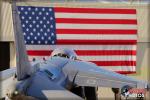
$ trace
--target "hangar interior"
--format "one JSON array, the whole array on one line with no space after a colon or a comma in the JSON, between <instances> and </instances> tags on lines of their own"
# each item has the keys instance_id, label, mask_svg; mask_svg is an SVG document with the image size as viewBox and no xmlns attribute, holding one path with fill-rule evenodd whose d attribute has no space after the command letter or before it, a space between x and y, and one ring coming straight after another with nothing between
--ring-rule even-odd
<instances>
[{"instance_id":1,"label":"hangar interior","mask_svg":"<svg viewBox=\"0 0 150 100\"><path fill-rule=\"evenodd\" d=\"M114 2L109 2L111 0L102 0L104 2L101 2L101 0L94 0L91 3L91 0L85 0L88 2L86 2L83 0L50 0L52 1L51 3L46 1L40 2L29 2L28 0L25 2L20 3L20 5L39 5L37 6L44 5L51 5L60 6L65 7L63 6L72 7L88 7L107 8L135 8L137 11L138 32L137 54L137 62L136 71L138 71L134 74L128 75L130 76L139 79L145 80L150 82L150 36L150 2L147 0L144 1L146 2L142 2L142 0L139 0L135 2L135 0L128 0L128 2L123 2L126 0L120 0L120 2L115 2L117 0L114 0ZM9 68L10 67L15 67L16 65L16 54L14 41L14 37L12 19L12 12L10 0L0 0L0 69L1 71ZM98 94L99 92L99 97L104 98L110 98L114 96L110 88L103 88L99 87ZM149 100L149 93L147 93L146 99Z\"/></svg>"}]
</instances>

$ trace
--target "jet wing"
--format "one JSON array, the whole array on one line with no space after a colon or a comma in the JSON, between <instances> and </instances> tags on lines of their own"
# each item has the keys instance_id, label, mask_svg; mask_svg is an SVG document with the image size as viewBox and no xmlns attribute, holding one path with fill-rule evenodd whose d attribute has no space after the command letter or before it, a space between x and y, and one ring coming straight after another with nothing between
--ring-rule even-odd
<instances>
[{"instance_id":1,"label":"jet wing","mask_svg":"<svg viewBox=\"0 0 150 100\"><path fill-rule=\"evenodd\" d=\"M16 70L15 68L10 68L12 69L8 69L0 72L0 81L6 80L7 79L13 76L14 74L15 76Z\"/></svg>"},{"instance_id":2,"label":"jet wing","mask_svg":"<svg viewBox=\"0 0 150 100\"><path fill-rule=\"evenodd\" d=\"M76 84L80 86L97 86L106 87L121 88L128 85L128 86L136 88L145 88L147 87L147 83L145 82L140 81L126 76L124 75L119 74L105 69L103 68L101 68L94 64L89 62L79 61L70 61L67 65L66 63L65 70L67 70L68 73L69 71L69 75L68 75L70 80L74 81L74 84Z\"/></svg>"},{"instance_id":3,"label":"jet wing","mask_svg":"<svg viewBox=\"0 0 150 100\"><path fill-rule=\"evenodd\" d=\"M50 100L60 100L58 99L63 100L84 100L82 98L76 95L69 91L64 89L65 90L44 90L43 93L46 97L47 98Z\"/></svg>"},{"instance_id":4,"label":"jet wing","mask_svg":"<svg viewBox=\"0 0 150 100\"><path fill-rule=\"evenodd\" d=\"M14 77L16 73L16 69L14 68L10 68L12 69L8 69L0 72L0 98L2 98L6 96L6 92L7 93L11 92L15 90L15 86L16 82L14 79Z\"/></svg>"}]
</instances>

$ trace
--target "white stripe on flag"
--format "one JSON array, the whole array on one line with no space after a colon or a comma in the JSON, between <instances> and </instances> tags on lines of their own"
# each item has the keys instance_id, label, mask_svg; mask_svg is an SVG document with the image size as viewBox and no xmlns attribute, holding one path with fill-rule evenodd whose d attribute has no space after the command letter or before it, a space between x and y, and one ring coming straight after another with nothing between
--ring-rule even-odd
<instances>
[{"instance_id":1,"label":"white stripe on flag","mask_svg":"<svg viewBox=\"0 0 150 100\"><path fill-rule=\"evenodd\" d=\"M106 56L102 55L104 56L79 56L78 55L79 59L87 61L136 61L136 56L130 55L131 56L126 55L122 55L116 56L117 55Z\"/></svg>"},{"instance_id":2,"label":"white stripe on flag","mask_svg":"<svg viewBox=\"0 0 150 100\"><path fill-rule=\"evenodd\" d=\"M72 39L77 40L83 39L81 40L136 40L137 39L137 35L118 35L120 34L114 35L105 35L101 34L103 35L93 34L95 35L91 34L77 34L79 35L75 34L58 34L57 37L57 39L66 39L64 40L70 39L68 40Z\"/></svg>"},{"instance_id":3,"label":"white stripe on flag","mask_svg":"<svg viewBox=\"0 0 150 100\"><path fill-rule=\"evenodd\" d=\"M74 50L136 50L136 45L26 45L27 50L54 50L58 48L68 48Z\"/></svg>"},{"instance_id":4,"label":"white stripe on flag","mask_svg":"<svg viewBox=\"0 0 150 100\"><path fill-rule=\"evenodd\" d=\"M105 67L107 66L103 67L105 66L99 66L107 70L116 71L136 71L135 66L114 66L116 67L109 66Z\"/></svg>"},{"instance_id":5,"label":"white stripe on flag","mask_svg":"<svg viewBox=\"0 0 150 100\"><path fill-rule=\"evenodd\" d=\"M136 19L136 14L91 14L85 13L87 14L83 13L60 13L56 12L55 15L56 18L78 18L83 19L81 18L86 19Z\"/></svg>"},{"instance_id":6,"label":"white stripe on flag","mask_svg":"<svg viewBox=\"0 0 150 100\"><path fill-rule=\"evenodd\" d=\"M124 30L131 29L137 29L137 25L133 25L119 24L81 24L83 25L79 24L73 24L63 23L65 24L61 23L56 23L56 28L59 29L126 29Z\"/></svg>"},{"instance_id":7,"label":"white stripe on flag","mask_svg":"<svg viewBox=\"0 0 150 100\"><path fill-rule=\"evenodd\" d=\"M47 59L51 56L28 56L29 60L29 61L33 61L33 57L34 58L39 61L39 60L43 60L43 58Z\"/></svg>"}]
</instances>

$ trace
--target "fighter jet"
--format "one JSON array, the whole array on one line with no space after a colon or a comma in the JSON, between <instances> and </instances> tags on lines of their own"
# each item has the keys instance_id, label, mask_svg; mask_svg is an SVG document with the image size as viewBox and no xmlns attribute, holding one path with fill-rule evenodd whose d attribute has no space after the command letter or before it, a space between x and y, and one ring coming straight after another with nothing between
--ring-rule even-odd
<instances>
[{"instance_id":1,"label":"fighter jet","mask_svg":"<svg viewBox=\"0 0 150 100\"><path fill-rule=\"evenodd\" d=\"M119 88L121 89L125 87L136 88L143 88L141 89L149 88L148 83L146 82L135 79L104 69L91 62L88 62L80 60L75 52L66 48L59 48L53 51L51 55L47 60L41 61L40 60L29 62L28 59L24 42L24 38L22 32L20 28L21 24L20 25L19 17L16 16L16 6L14 2L12 6L13 10L13 14L14 28L17 58L17 67L13 69L9 69L1 72L0 75L0 98L5 98L9 99L14 97L17 95L22 95L27 96L34 97L34 99L45 100L49 99L56 100L54 99L69 100L71 99L76 100L81 100L86 98L86 100L96 100L96 94L97 88L91 88L90 90L90 87L102 87ZM95 93L95 98L93 94L92 99L90 98L88 93ZM77 87L81 87L81 89L76 92Z\"/></svg>"},{"instance_id":2,"label":"fighter jet","mask_svg":"<svg viewBox=\"0 0 150 100\"><path fill-rule=\"evenodd\" d=\"M6 91L4 95L8 97L11 96L16 93L17 94L25 94L23 95L34 97L41 100L42 99L54 99L59 98L64 99L64 100L68 98L69 99L73 98L77 99L82 100L81 98L77 96L71 91L72 89L80 86L85 87L98 87L96 86L102 87L119 88L123 88L127 86L134 88L147 88L147 83L129 77L110 71L104 69L99 67L93 63L84 61L77 59L78 58L76 54L73 50L65 49L57 49L52 52L51 56L47 60L43 61L33 61L31 64L32 73L25 75L26 77L17 81L15 77L17 78L17 76L15 76L15 70L11 69L7 70L4 77L8 77L11 75L6 75L6 73L10 74L14 74L13 78L11 78L11 82L9 83L2 84L2 88L1 92ZM12 84L9 87L8 84ZM10 81L4 80L8 82ZM86 95L84 95L85 99Z\"/></svg>"},{"instance_id":3,"label":"fighter jet","mask_svg":"<svg viewBox=\"0 0 150 100\"><path fill-rule=\"evenodd\" d=\"M32 73L28 74L27 73L23 79L16 80L17 76L15 76L15 70L11 69L10 69L6 71L2 74L0 75L6 75L1 78L5 78L5 82L6 81L11 83L3 83L1 88L4 95L8 97L11 96L16 93L17 96L17 94L21 94L39 99L56 99L60 98L65 100L66 98L70 99L72 98L82 100L82 99L71 91L74 88L81 86L84 87L98 87L96 86L102 87L119 88L123 88L127 86L134 88L147 88L147 83L142 81L137 80L117 73L110 71L104 69L99 67L93 63L84 61L77 59L78 58L76 54L73 50L65 49L57 49L53 51L51 56L47 60L43 61L32 61L30 70L32 70ZM14 73L14 77L13 77L9 79L8 77L12 75L12 77ZM80 91L84 94L86 92ZM85 95L81 97L86 97L86 95Z\"/></svg>"}]
</instances>

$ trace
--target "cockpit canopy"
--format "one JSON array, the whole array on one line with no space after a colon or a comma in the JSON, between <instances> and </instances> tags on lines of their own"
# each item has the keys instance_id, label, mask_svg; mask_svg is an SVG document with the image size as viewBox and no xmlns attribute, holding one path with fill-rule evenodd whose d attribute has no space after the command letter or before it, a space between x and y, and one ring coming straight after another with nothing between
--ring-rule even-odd
<instances>
[{"instance_id":1,"label":"cockpit canopy","mask_svg":"<svg viewBox=\"0 0 150 100\"><path fill-rule=\"evenodd\" d=\"M77 55L74 51L74 50L63 48L57 48L59 49L55 49L52 53L51 55L52 57L57 56L66 58L76 60L77 59Z\"/></svg>"}]
</instances>

